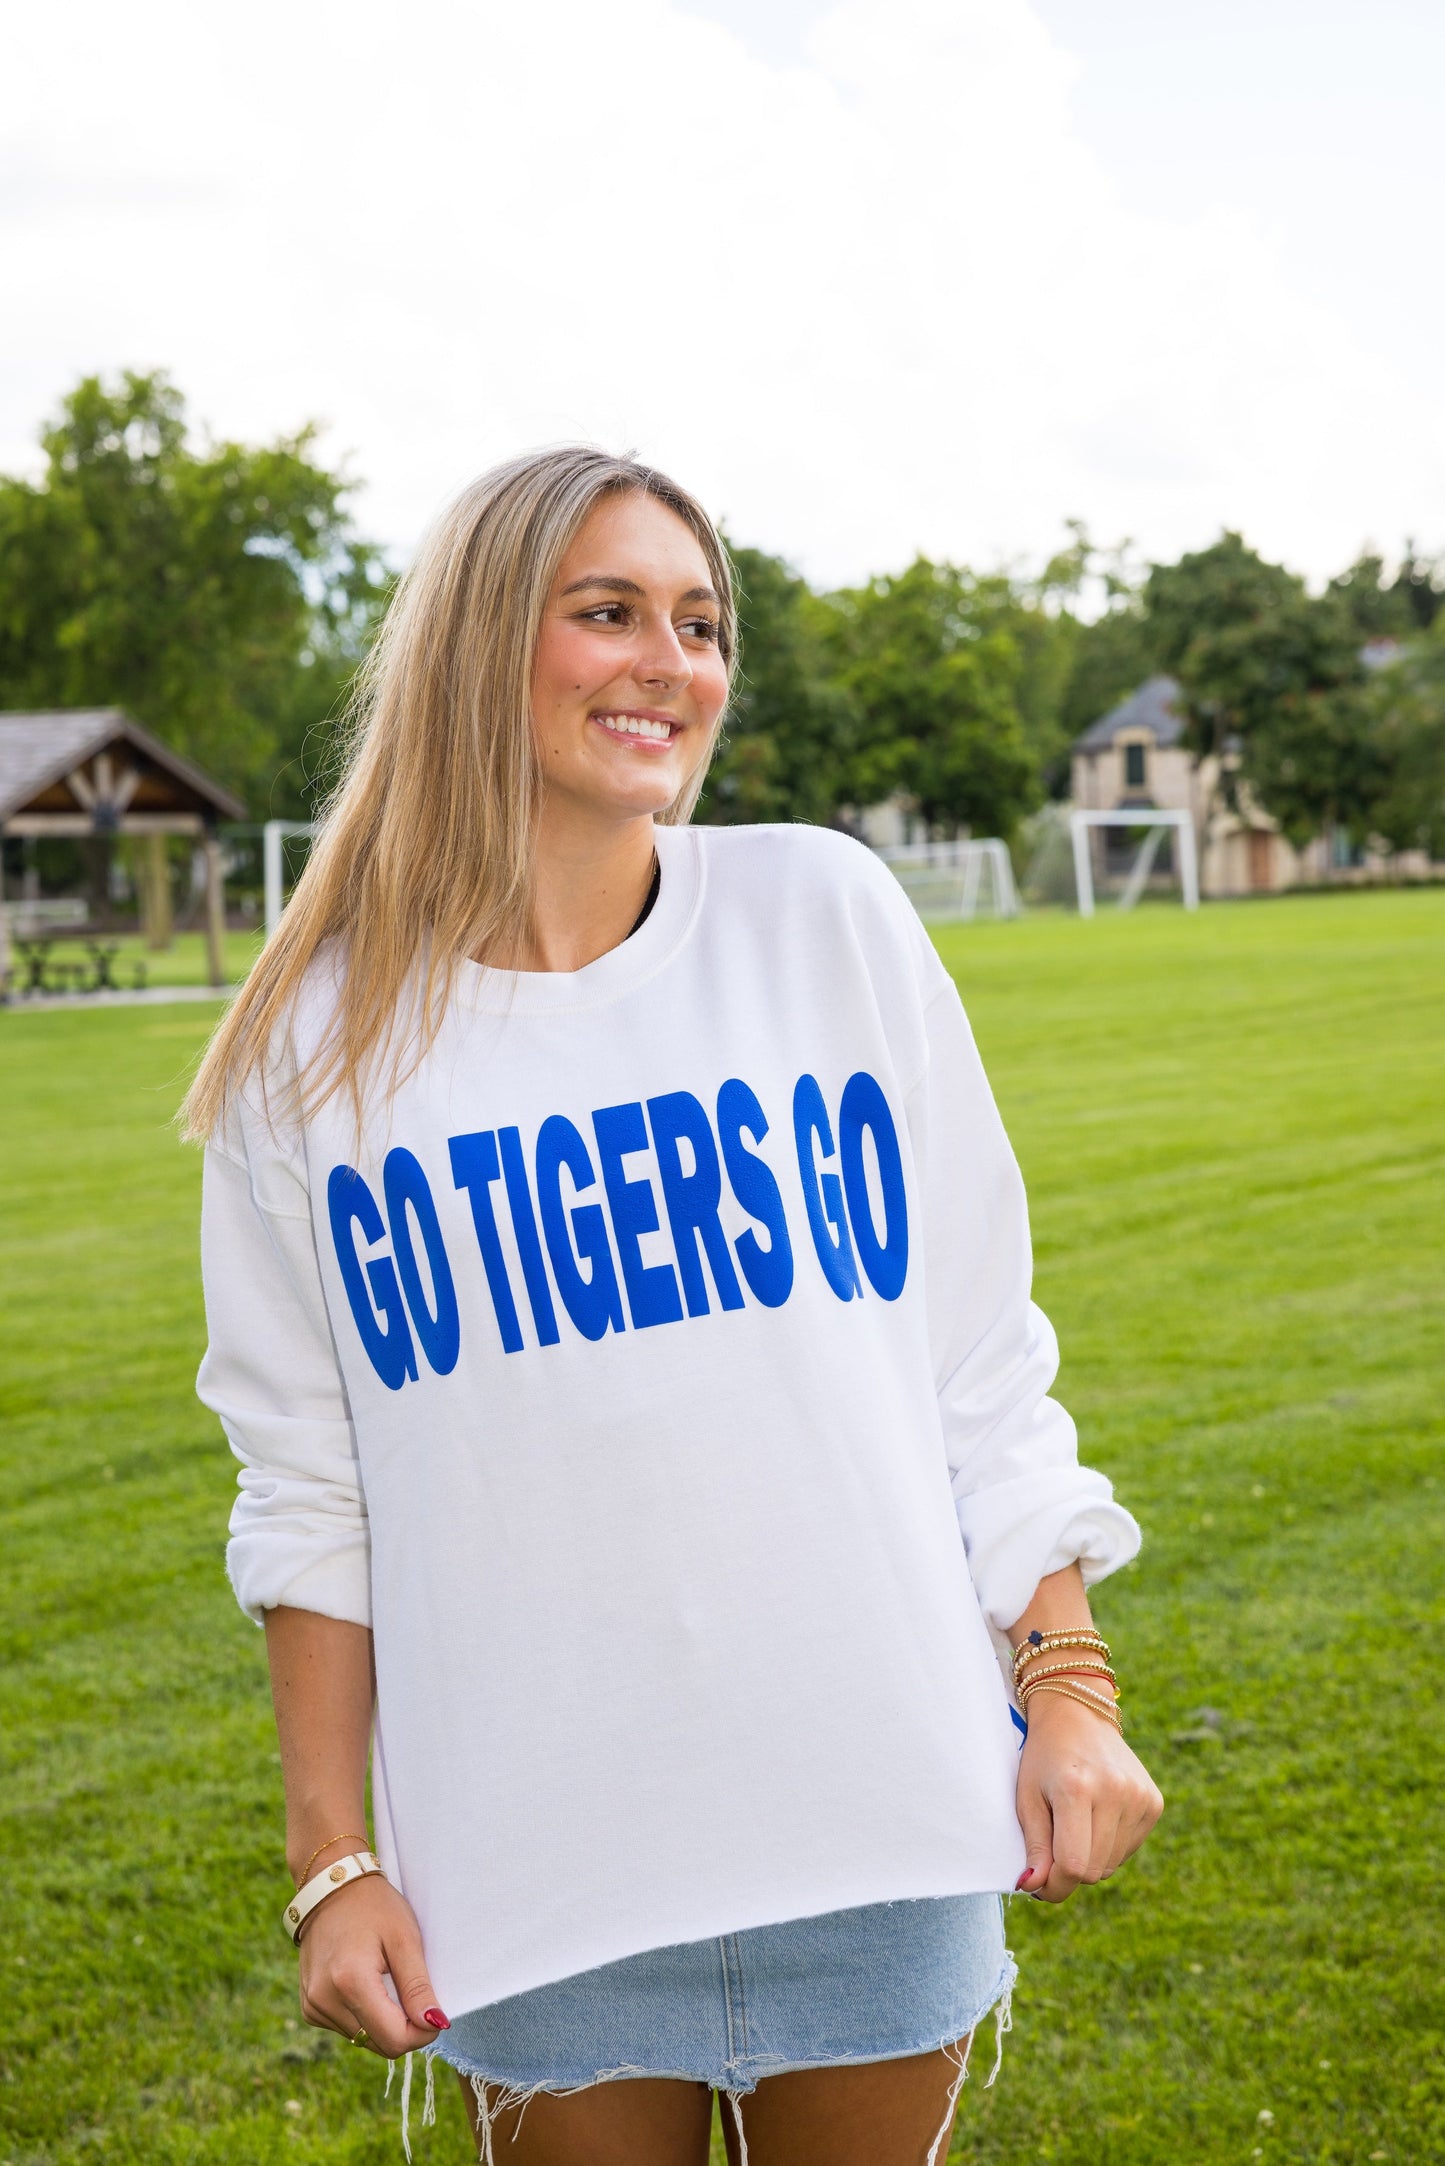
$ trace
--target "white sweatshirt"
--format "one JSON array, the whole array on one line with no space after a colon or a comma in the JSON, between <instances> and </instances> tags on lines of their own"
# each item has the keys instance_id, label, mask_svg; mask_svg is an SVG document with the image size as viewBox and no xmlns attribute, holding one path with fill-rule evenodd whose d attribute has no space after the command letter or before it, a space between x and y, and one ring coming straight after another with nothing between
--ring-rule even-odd
<instances>
[{"instance_id":1,"label":"white sweatshirt","mask_svg":"<svg viewBox=\"0 0 1445 2166\"><path fill-rule=\"evenodd\" d=\"M198 1383L241 1462L228 1568L247 1613L286 1603L373 1627L378 1687L372 1775L378 1844L387 1871L417 1910L438 1997L453 2014L645 1949L880 1900L1011 1888L1025 1859L1014 1806L1018 1738L990 1634L1018 1618L1041 1577L1078 1558L1092 1581L1134 1555L1138 1531L1102 1477L1078 1466L1071 1418L1049 1397L1057 1345L1031 1299L1024 1190L952 984L893 877L853 841L814 828L660 829L661 893L633 938L576 973L506 975L465 964L434 1048L358 1142L343 1100L277 1135L250 1098L206 1156L203 1257L210 1340ZM326 1016L317 991L297 1019L302 1050Z\"/></svg>"}]
</instances>

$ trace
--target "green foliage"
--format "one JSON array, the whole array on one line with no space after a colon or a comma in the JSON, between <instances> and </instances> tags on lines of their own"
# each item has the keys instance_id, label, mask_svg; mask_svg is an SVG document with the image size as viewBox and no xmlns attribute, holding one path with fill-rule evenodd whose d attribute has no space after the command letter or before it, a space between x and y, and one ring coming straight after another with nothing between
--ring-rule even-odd
<instances>
[{"instance_id":1,"label":"green foliage","mask_svg":"<svg viewBox=\"0 0 1445 2166\"><path fill-rule=\"evenodd\" d=\"M1071 667L1060 702L1059 735L1069 746L1095 722L1125 700L1158 670L1146 618L1137 601L1123 601L1091 620L1073 625L1071 641Z\"/></svg>"},{"instance_id":2,"label":"green foliage","mask_svg":"<svg viewBox=\"0 0 1445 2166\"><path fill-rule=\"evenodd\" d=\"M1070 545L1050 560L1035 589L1044 608L1056 605L1049 618L1055 657L1055 697L1050 718L1050 747L1043 755L1044 776L1051 796L1067 796L1071 781L1069 754L1074 743L1093 723L1130 696L1159 667L1137 579L1128 563L1128 543L1105 550L1094 545L1081 521L1069 520ZM1080 596L1087 585L1097 589L1103 606L1088 617L1079 612Z\"/></svg>"},{"instance_id":3,"label":"green foliage","mask_svg":"<svg viewBox=\"0 0 1445 2166\"><path fill-rule=\"evenodd\" d=\"M1079 521L1068 521L1068 540L1036 577L928 561L831 595L818 595L781 559L738 544L744 673L697 817L718 822L805 819L826 823L898 793L935 829L1010 835L1042 796L1067 794L1072 742L1156 670L1180 678L1193 750L1220 756L1226 795L1246 787L1297 844L1330 825L1356 836L1438 838L1444 694L1436 642L1445 590L1441 567L1409 547L1392 577L1379 555L1365 554L1317 597L1233 533L1137 580L1122 548L1100 551ZM248 797L253 816L306 816L330 770L331 722L378 623L390 586L380 555L353 531L346 476L318 462L311 429L267 447L192 443L180 394L163 375L128 374L114 383L83 379L42 437L48 465L39 484L0 476L0 707L118 703ZM1386 638L1406 649L1397 668L1368 682L1358 650ZM66 880L104 870L73 845L46 844Z\"/></svg>"},{"instance_id":4,"label":"green foliage","mask_svg":"<svg viewBox=\"0 0 1445 2166\"><path fill-rule=\"evenodd\" d=\"M905 791L928 822L1006 837L1039 797L1037 770L1024 736L1019 694L1023 672L1018 631L1019 600L1005 576L979 577L966 569L920 557L902 573L833 595L829 646L834 672L856 706L859 730L850 769L851 797L862 806Z\"/></svg>"},{"instance_id":5,"label":"green foliage","mask_svg":"<svg viewBox=\"0 0 1445 2166\"><path fill-rule=\"evenodd\" d=\"M1376 674L1367 695L1374 740L1386 777L1371 810L1372 830L1398 850L1425 849L1435 859L1445 858L1445 615L1438 615L1428 636L1405 648L1396 664Z\"/></svg>"},{"instance_id":6,"label":"green foliage","mask_svg":"<svg viewBox=\"0 0 1445 2166\"><path fill-rule=\"evenodd\" d=\"M1445 560L1419 558L1412 540L1406 544L1405 554L1392 589L1408 602L1413 631L1428 631L1435 625L1445 602Z\"/></svg>"},{"instance_id":7,"label":"green foliage","mask_svg":"<svg viewBox=\"0 0 1445 2166\"><path fill-rule=\"evenodd\" d=\"M1431 628L1445 595L1437 564L1418 558L1410 543L1394 579L1386 582L1384 560L1377 554L1365 553L1345 572L1336 576L1329 584L1329 591L1344 600L1362 640L1390 639L1407 640Z\"/></svg>"},{"instance_id":8,"label":"green foliage","mask_svg":"<svg viewBox=\"0 0 1445 2166\"><path fill-rule=\"evenodd\" d=\"M301 758L308 737L330 714L370 635L385 584L380 559L352 530L344 505L347 480L316 462L310 428L270 446L191 445L182 397L163 375L128 373L115 385L86 377L64 401L59 418L41 436L48 466L40 483L0 477L0 706L124 705L147 726L245 795L262 815L296 810L308 795Z\"/></svg>"},{"instance_id":9,"label":"green foliage","mask_svg":"<svg viewBox=\"0 0 1445 2166\"><path fill-rule=\"evenodd\" d=\"M1069 726L1068 695L1078 668L1080 641L1085 629L1068 612L1050 613L1023 590L1007 619L1017 658L1017 702L1020 731L1035 777L1044 792L1053 796L1067 794L1070 771L1070 747L1077 732ZM1031 792L1031 803L1037 801L1037 792Z\"/></svg>"},{"instance_id":10,"label":"green foliage","mask_svg":"<svg viewBox=\"0 0 1445 2166\"><path fill-rule=\"evenodd\" d=\"M1247 791L1298 845L1328 827L1425 846L1445 821L1440 780L1445 700L1438 646L1419 632L1437 619L1437 569L1410 550L1392 579L1379 556L1364 556L1317 597L1288 568L1266 562L1234 532L1137 580L1120 549L1099 551L1080 522L1069 522L1070 539L1035 579L918 560L902 574L822 597L779 560L745 548L734 551L744 591L745 680L701 816L717 820L831 817L900 792L935 826L1009 834L1042 793L1067 794L1071 744L1157 670L1179 677L1193 751L1218 757L1226 799ZM1360 660L1367 639L1403 641L1401 663L1373 679ZM1079 606L1087 588L1104 606L1090 617Z\"/></svg>"},{"instance_id":11,"label":"green foliage","mask_svg":"<svg viewBox=\"0 0 1445 2166\"><path fill-rule=\"evenodd\" d=\"M1234 643L1233 654L1221 658L1211 689L1236 693L1239 715L1254 718L1242 731L1243 749L1238 772L1296 847L1334 827L1363 843L1376 829L1376 811L1389 776L1384 749L1372 727L1363 672L1351 641L1343 643L1330 623L1328 605L1311 600L1292 612L1293 622L1283 614L1254 641ZM1231 683L1228 662L1235 664Z\"/></svg>"},{"instance_id":12,"label":"green foliage","mask_svg":"<svg viewBox=\"0 0 1445 2166\"><path fill-rule=\"evenodd\" d=\"M1169 1801L1154 1840L1116 1879L1055 1911L1017 1899L1007 1922L1022 1974L1000 2080L985 2090L991 2031L980 2038L952 2156L973 2166L1234 2166L1430 2160L1445 2154L1445 2023L1429 1862L1440 1848L1442 1432L1435 1354L1442 1255L1438 1077L1445 1058L1445 895L1423 891L1078 919L1051 914L942 934L1031 1189L1040 1299L1061 1331L1063 1400L1146 1530L1140 1564L1099 1589L1099 1614L1121 1657L1130 1730ZM214 1009L11 1015L0 1028L1 1189L0 1541L0 1959L8 1991L0 2061L0 2159L49 2166L392 2166L400 2157L397 2110L375 2061L299 2024L293 1958L279 1931L283 1812L261 1637L235 1610L221 1567L234 1464L192 1385L203 1329L195 1250L200 1166L168 1124ZM471 2160L455 2086L440 2087L436 2129L411 2128L416 2166Z\"/></svg>"},{"instance_id":13,"label":"green foliage","mask_svg":"<svg viewBox=\"0 0 1445 2166\"><path fill-rule=\"evenodd\" d=\"M1143 601L1155 666L1164 672L1187 679L1198 641L1232 631L1242 631L1268 620L1276 610L1304 596L1304 582L1284 568L1267 563L1235 532L1227 531L1206 550L1184 554L1174 566L1153 565L1143 587ZM1201 749L1218 749L1212 742Z\"/></svg>"},{"instance_id":14,"label":"green foliage","mask_svg":"<svg viewBox=\"0 0 1445 2166\"><path fill-rule=\"evenodd\" d=\"M1330 825L1365 839L1387 780L1386 761L1371 720L1356 601L1370 590L1363 574L1356 590L1339 583L1313 598L1297 576L1262 559L1232 532L1209 548L1152 571L1144 592L1150 633L1163 665L1179 676L1194 749L1221 758L1226 792L1246 786L1297 846Z\"/></svg>"},{"instance_id":15,"label":"green foliage","mask_svg":"<svg viewBox=\"0 0 1445 2166\"><path fill-rule=\"evenodd\" d=\"M1097 715L1137 686L1150 667L1137 595L1118 552L1096 550L1080 522L1069 522L1070 540L1037 578L918 561L901 575L831 595L818 595L781 560L751 548L732 547L742 595L743 679L698 817L718 821L803 818L823 822L899 790L938 825L1008 832L1041 793L1067 791L1071 742ZM1074 613L1086 581L1102 587L1106 613L1091 623Z\"/></svg>"},{"instance_id":16,"label":"green foliage","mask_svg":"<svg viewBox=\"0 0 1445 2166\"><path fill-rule=\"evenodd\" d=\"M853 718L847 696L831 677L825 660L823 612L807 585L783 560L752 548L730 545L739 591L741 671L724 736L695 817L724 824L799 819L829 823L839 803L839 782L847 761Z\"/></svg>"}]
</instances>

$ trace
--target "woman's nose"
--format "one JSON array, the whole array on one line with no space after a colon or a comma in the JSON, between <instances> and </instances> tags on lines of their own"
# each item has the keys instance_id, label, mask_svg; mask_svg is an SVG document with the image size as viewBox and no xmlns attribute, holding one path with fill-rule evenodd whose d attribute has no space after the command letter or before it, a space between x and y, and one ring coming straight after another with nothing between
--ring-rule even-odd
<instances>
[{"instance_id":1,"label":"woman's nose","mask_svg":"<svg viewBox=\"0 0 1445 2166\"><path fill-rule=\"evenodd\" d=\"M671 622L647 626L634 667L634 675L642 682L650 684L665 684L674 688L687 683L692 675L692 665Z\"/></svg>"}]
</instances>

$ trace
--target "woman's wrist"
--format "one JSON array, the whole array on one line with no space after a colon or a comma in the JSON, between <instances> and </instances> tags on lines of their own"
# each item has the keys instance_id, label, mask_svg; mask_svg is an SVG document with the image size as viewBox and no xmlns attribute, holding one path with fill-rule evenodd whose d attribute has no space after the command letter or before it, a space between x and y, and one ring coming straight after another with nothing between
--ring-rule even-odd
<instances>
[{"instance_id":1,"label":"woman's wrist","mask_svg":"<svg viewBox=\"0 0 1445 2166\"><path fill-rule=\"evenodd\" d=\"M1121 1731L1118 1684L1110 1645L1087 1618L1087 1606L1078 1571L1062 1576L1063 1586L1044 1581L1028 1611L1016 1623L1009 1636L1014 1643L1012 1681L1015 1697L1026 1723L1031 1723L1047 1701L1065 1701ZM1061 1719L1051 1711L1048 1721Z\"/></svg>"},{"instance_id":2,"label":"woman's wrist","mask_svg":"<svg viewBox=\"0 0 1445 2166\"><path fill-rule=\"evenodd\" d=\"M313 1821L309 1817L305 1826L287 1832L286 1861L292 1878L298 1888L324 1866L345 1855L371 1847L371 1838L365 1831L365 1813L354 1806L350 1811Z\"/></svg>"},{"instance_id":3,"label":"woman's wrist","mask_svg":"<svg viewBox=\"0 0 1445 2166\"><path fill-rule=\"evenodd\" d=\"M1066 1680L1050 1680L1019 1696L1025 1722L1030 1733L1037 1728L1048 1734L1062 1723L1071 1734L1078 1735L1077 1722L1081 1718L1087 1723L1105 1723L1118 1734L1122 1735L1123 1725L1116 1695L1073 1684ZM1057 1710L1062 1706L1077 1711L1077 1715L1063 1716Z\"/></svg>"}]
</instances>

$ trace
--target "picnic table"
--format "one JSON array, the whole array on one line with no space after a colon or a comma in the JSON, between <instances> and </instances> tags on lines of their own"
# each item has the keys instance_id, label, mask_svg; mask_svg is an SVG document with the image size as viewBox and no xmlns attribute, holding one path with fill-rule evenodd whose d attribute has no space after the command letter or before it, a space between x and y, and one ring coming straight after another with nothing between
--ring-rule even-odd
<instances>
[{"instance_id":1,"label":"picnic table","mask_svg":"<svg viewBox=\"0 0 1445 2166\"><path fill-rule=\"evenodd\" d=\"M52 950L68 938L62 934L15 938L14 947L23 964L24 978L19 990L22 995L66 992L92 993L121 990L113 973L121 942L90 937L80 941L91 961L56 957ZM137 959L131 968L136 989L145 985L147 972L144 959Z\"/></svg>"}]
</instances>

